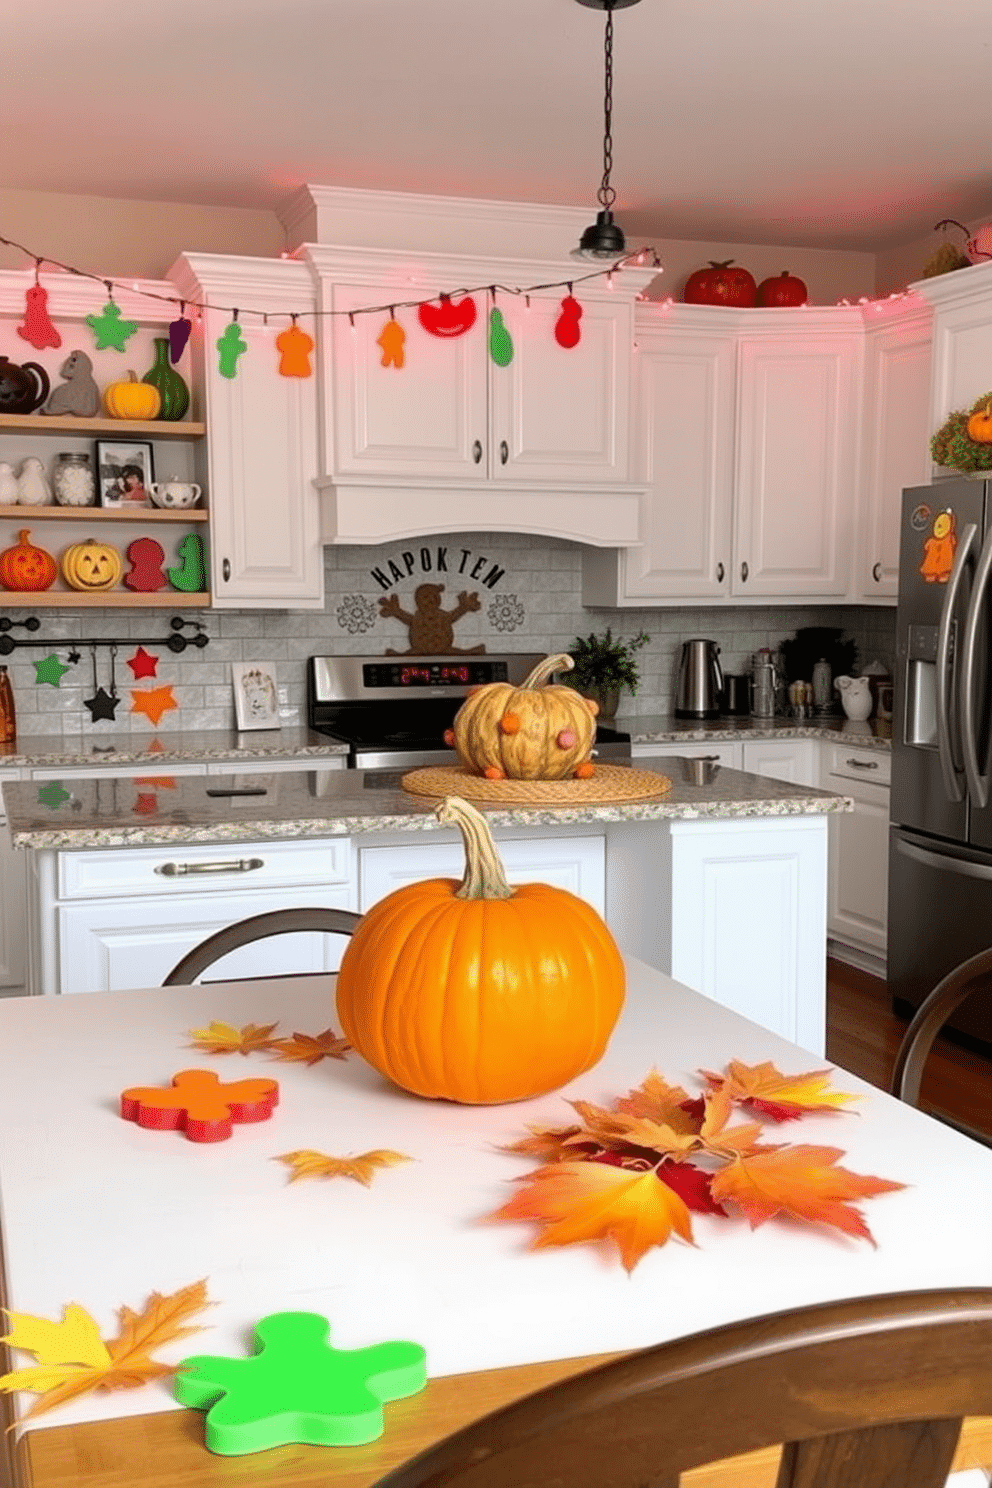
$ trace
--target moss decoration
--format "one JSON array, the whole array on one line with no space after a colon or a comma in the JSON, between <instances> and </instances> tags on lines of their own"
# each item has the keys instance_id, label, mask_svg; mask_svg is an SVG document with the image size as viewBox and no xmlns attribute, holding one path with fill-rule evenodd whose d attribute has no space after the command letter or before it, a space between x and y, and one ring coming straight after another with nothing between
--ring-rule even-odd
<instances>
[{"instance_id":1,"label":"moss decoration","mask_svg":"<svg viewBox=\"0 0 992 1488\"><path fill-rule=\"evenodd\" d=\"M992 445L976 443L967 435L967 423L971 414L984 409L992 398L991 391L982 394L967 410L954 410L932 437L930 443L931 456L937 465L958 470L967 473L992 469Z\"/></svg>"}]
</instances>

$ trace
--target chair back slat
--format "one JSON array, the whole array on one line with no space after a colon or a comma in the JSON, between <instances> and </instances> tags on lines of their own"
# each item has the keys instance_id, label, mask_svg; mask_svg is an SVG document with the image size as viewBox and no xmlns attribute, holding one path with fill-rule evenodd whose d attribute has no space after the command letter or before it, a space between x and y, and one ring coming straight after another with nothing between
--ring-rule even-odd
<instances>
[{"instance_id":1,"label":"chair back slat","mask_svg":"<svg viewBox=\"0 0 992 1488\"><path fill-rule=\"evenodd\" d=\"M246 918L216 932L189 951L172 969L161 985L191 985L213 964L229 953L260 940L279 935L306 932L318 932L351 936L362 918L354 912L334 908L302 907L267 912Z\"/></svg>"},{"instance_id":2,"label":"chair back slat","mask_svg":"<svg viewBox=\"0 0 992 1488\"><path fill-rule=\"evenodd\" d=\"M961 1423L959 1419L936 1421L902 1422L785 1444L775 1488L863 1488L866 1484L897 1488L944 1488L954 1457Z\"/></svg>"}]
</instances>

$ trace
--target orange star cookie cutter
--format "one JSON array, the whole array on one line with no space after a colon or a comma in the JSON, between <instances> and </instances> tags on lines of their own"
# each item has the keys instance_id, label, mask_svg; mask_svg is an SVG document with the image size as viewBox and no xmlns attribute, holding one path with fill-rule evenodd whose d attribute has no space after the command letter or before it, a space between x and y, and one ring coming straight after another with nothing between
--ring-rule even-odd
<instances>
[{"instance_id":1,"label":"orange star cookie cutter","mask_svg":"<svg viewBox=\"0 0 992 1488\"><path fill-rule=\"evenodd\" d=\"M168 1087L132 1087L122 1092L120 1099L121 1116L145 1128L157 1130L183 1130L190 1141L213 1142L229 1139L234 1124L256 1123L270 1118L278 1101L278 1082L258 1077L222 1084L214 1072L200 1069L188 1069L176 1073Z\"/></svg>"}]
</instances>

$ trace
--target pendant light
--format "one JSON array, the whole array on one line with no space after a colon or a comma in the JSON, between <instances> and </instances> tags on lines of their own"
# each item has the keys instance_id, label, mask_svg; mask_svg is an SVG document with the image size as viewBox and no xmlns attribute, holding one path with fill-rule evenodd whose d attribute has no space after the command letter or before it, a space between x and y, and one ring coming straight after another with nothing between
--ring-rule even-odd
<instances>
[{"instance_id":1,"label":"pendant light","mask_svg":"<svg viewBox=\"0 0 992 1488\"><path fill-rule=\"evenodd\" d=\"M582 6L606 11L604 46L604 115L603 174L597 197L601 208L594 223L584 231L578 247L572 250L571 256L585 260L600 261L622 257L626 252L626 243L622 230L614 221L612 207L617 195L611 184L612 154L612 97L613 11L637 4L640 0L576 0Z\"/></svg>"}]
</instances>

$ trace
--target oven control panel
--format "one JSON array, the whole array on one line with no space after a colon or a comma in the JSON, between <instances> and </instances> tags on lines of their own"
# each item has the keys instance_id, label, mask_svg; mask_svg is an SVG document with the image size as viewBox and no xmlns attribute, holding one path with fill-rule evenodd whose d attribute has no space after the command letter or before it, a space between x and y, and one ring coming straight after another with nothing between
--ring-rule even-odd
<instances>
[{"instance_id":1,"label":"oven control panel","mask_svg":"<svg viewBox=\"0 0 992 1488\"><path fill-rule=\"evenodd\" d=\"M432 688L461 688L508 680L508 669L505 661L487 659L461 662L450 661L400 661L366 662L362 668L363 687L370 690L389 688L415 689L423 687Z\"/></svg>"}]
</instances>

